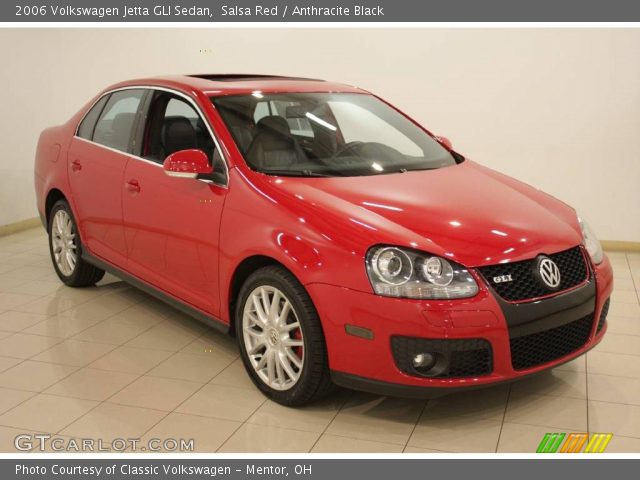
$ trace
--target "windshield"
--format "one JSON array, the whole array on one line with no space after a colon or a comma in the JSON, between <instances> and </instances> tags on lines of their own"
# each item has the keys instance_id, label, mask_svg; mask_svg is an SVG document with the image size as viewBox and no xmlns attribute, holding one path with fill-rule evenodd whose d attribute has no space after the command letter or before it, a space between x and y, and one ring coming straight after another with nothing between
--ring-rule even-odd
<instances>
[{"instance_id":1,"label":"windshield","mask_svg":"<svg viewBox=\"0 0 640 480\"><path fill-rule=\"evenodd\" d=\"M441 168L456 163L456 158L425 132L397 111L373 96L364 94L310 93L266 94L255 92L250 95L240 95L213 97L212 101L220 113L245 159L251 168L267 174L294 176L359 176Z\"/></svg>"}]
</instances>

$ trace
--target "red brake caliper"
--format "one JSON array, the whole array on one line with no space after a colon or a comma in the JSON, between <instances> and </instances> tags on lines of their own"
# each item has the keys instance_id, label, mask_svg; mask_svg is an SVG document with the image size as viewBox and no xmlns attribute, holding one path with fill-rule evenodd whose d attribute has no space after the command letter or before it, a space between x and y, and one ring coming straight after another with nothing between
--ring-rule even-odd
<instances>
[{"instance_id":1,"label":"red brake caliper","mask_svg":"<svg viewBox=\"0 0 640 480\"><path fill-rule=\"evenodd\" d=\"M294 346L293 351L299 358L303 358L302 351L303 353L303 347L301 346L299 347L295 347ZM297 328L293 333L293 338L297 340L301 340L302 336L300 328Z\"/></svg>"}]
</instances>

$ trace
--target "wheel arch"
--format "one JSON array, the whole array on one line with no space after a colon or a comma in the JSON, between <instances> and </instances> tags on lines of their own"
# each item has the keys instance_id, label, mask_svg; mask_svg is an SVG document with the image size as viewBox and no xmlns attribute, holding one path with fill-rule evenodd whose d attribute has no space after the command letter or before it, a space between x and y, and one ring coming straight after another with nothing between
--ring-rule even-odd
<instances>
[{"instance_id":1,"label":"wheel arch","mask_svg":"<svg viewBox=\"0 0 640 480\"><path fill-rule=\"evenodd\" d=\"M270 265L279 266L285 269L295 277L295 274L283 264L274 258L266 255L256 254L243 259L236 267L231 278L228 291L228 300L229 330L231 335L235 335L235 310L239 292L247 278L254 272L259 269Z\"/></svg>"},{"instance_id":2,"label":"wheel arch","mask_svg":"<svg viewBox=\"0 0 640 480\"><path fill-rule=\"evenodd\" d=\"M227 301L229 320L229 330L232 335L235 335L235 311L239 294L243 284L252 273L261 268L268 266L277 266L282 268L295 278L305 289L304 283L296 273L284 263L276 258L265 254L252 254L241 261L234 269L229 285L227 297ZM309 291L308 294L315 307L315 303Z\"/></svg>"},{"instance_id":3,"label":"wheel arch","mask_svg":"<svg viewBox=\"0 0 640 480\"><path fill-rule=\"evenodd\" d=\"M45 202L45 212L46 228L48 229L50 218L50 214L52 209L56 202L60 200L65 200L69 203L68 199L62 191L55 187L50 189L47 195Z\"/></svg>"}]
</instances>

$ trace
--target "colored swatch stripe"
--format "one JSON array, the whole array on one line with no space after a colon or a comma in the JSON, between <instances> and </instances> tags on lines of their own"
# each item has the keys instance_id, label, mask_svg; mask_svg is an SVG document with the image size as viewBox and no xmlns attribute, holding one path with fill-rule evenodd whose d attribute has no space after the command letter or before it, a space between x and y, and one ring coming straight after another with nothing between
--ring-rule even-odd
<instances>
[{"instance_id":1,"label":"colored swatch stripe","mask_svg":"<svg viewBox=\"0 0 640 480\"><path fill-rule=\"evenodd\" d=\"M572 433L569 434L560 451L560 453L579 453L586 442L588 438L588 433Z\"/></svg>"},{"instance_id":2,"label":"colored swatch stripe","mask_svg":"<svg viewBox=\"0 0 640 480\"><path fill-rule=\"evenodd\" d=\"M585 453L603 453L605 450L613 435L610 433L602 433L598 434L593 434L585 450Z\"/></svg>"},{"instance_id":3,"label":"colored swatch stripe","mask_svg":"<svg viewBox=\"0 0 640 480\"><path fill-rule=\"evenodd\" d=\"M543 438L538 447L535 453L556 453L560 445L566 434L564 433L546 433Z\"/></svg>"}]
</instances>

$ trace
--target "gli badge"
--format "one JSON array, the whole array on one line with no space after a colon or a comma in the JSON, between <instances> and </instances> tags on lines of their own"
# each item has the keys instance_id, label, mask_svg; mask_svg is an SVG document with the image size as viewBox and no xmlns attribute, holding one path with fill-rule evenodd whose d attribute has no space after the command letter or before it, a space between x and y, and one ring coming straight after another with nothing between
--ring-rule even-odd
<instances>
[{"instance_id":1,"label":"gli badge","mask_svg":"<svg viewBox=\"0 0 640 480\"><path fill-rule=\"evenodd\" d=\"M494 276L492 280L493 280L493 282L497 284L501 283L510 282L512 281L512 277L510 273L506 275Z\"/></svg>"},{"instance_id":2,"label":"gli badge","mask_svg":"<svg viewBox=\"0 0 640 480\"><path fill-rule=\"evenodd\" d=\"M555 262L548 257L542 255L538 257L534 271L534 276L545 286L550 289L555 290L560 286L561 280L561 275L560 270Z\"/></svg>"}]
</instances>

